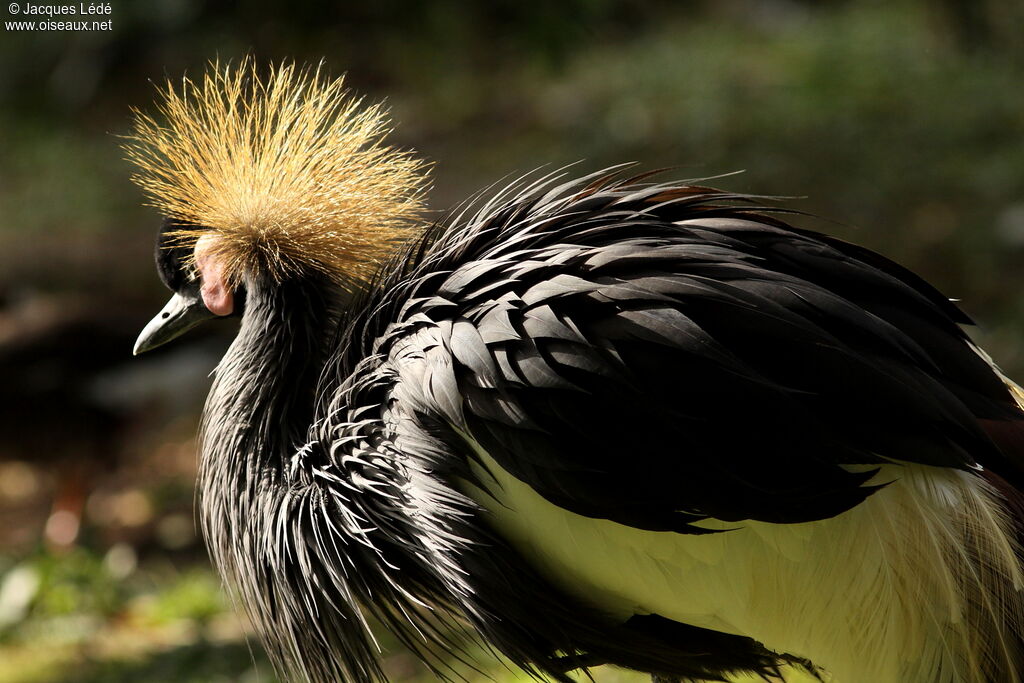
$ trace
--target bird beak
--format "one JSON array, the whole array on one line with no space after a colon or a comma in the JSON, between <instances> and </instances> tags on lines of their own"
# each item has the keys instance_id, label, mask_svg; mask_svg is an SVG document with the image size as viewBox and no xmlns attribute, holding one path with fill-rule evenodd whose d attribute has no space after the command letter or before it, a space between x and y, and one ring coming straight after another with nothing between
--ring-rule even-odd
<instances>
[{"instance_id":1,"label":"bird beak","mask_svg":"<svg viewBox=\"0 0 1024 683\"><path fill-rule=\"evenodd\" d=\"M145 327L136 341L132 355L139 355L174 339L200 323L217 316L207 309L197 291L193 295L175 293L161 311Z\"/></svg>"}]
</instances>

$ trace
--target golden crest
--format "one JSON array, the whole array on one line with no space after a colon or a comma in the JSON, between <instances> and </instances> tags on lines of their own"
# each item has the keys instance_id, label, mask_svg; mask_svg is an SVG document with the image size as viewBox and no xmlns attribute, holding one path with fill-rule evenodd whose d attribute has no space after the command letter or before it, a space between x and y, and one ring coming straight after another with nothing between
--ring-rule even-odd
<instances>
[{"instance_id":1,"label":"golden crest","mask_svg":"<svg viewBox=\"0 0 1024 683\"><path fill-rule=\"evenodd\" d=\"M252 59L246 59L236 66L212 63L200 81L183 78L179 88L169 81L160 91L156 117L135 110L134 129L123 148L138 168L132 179L149 195L149 203L167 216L191 227L172 233L176 244L190 244L213 230L216 254L232 284L256 275L280 280L311 269L327 275L350 289L369 278L417 222L426 183L426 165L409 154L384 145L382 139L390 129L387 115L380 105L365 106L345 90L342 78L330 79L320 70L281 64L261 78Z\"/></svg>"}]
</instances>

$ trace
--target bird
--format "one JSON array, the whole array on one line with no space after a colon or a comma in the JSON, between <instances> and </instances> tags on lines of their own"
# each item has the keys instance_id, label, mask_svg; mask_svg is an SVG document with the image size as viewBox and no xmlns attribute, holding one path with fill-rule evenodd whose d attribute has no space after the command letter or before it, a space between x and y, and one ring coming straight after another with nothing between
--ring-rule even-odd
<instances>
[{"instance_id":1,"label":"bird","mask_svg":"<svg viewBox=\"0 0 1024 683\"><path fill-rule=\"evenodd\" d=\"M198 490L201 527L213 563L250 619L279 675L291 681L385 681L371 621L394 633L441 678L471 642L482 642L530 675L560 682L605 663L650 674L655 682L722 681L742 674L783 681L794 672L835 683L1009 682L1024 679L1022 536L1024 394L967 335L972 319L926 280L876 252L794 224L790 212L767 199L615 167L591 173L543 169L493 186L439 220L425 219L428 164L388 144L389 114L353 95L324 68L284 63L262 68L248 58L237 64L211 63L202 76L161 86L156 114L137 113L125 146L139 186L163 217L155 261L172 298L137 338L138 355L209 319L238 318L238 334L219 363L202 418Z\"/></svg>"}]
</instances>

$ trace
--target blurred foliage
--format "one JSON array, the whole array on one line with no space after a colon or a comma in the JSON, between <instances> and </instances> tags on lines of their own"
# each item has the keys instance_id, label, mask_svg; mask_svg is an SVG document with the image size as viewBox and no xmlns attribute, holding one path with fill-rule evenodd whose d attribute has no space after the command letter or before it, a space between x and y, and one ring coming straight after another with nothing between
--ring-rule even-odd
<instances>
[{"instance_id":1,"label":"blurred foliage","mask_svg":"<svg viewBox=\"0 0 1024 683\"><path fill-rule=\"evenodd\" d=\"M384 0L362 3L157 0L145 3L113 3L111 33L6 33L0 44L0 326L0 354L11 335L3 306L29 296L88 295L102 308L157 310L163 296L151 267L153 229L158 219L131 183L116 137L128 131L131 107L149 108L155 82L200 72L210 58L320 61L372 101L387 100L396 128L391 141L436 163L432 207L440 213L489 183L542 166L554 168L582 160L578 172L635 159L645 168L671 166L673 176L697 178L746 171L710 182L736 191L792 197L784 203L828 220L802 219L802 223L865 244L919 271L982 322L979 339L1011 376L1024 378L1024 46L1024 5L1017 0L623 0L569 0L551 3ZM124 419L120 458L89 467L103 476L87 502L82 547L55 554L24 540L40 536L63 466L50 459L10 455L0 434L0 457L21 459L0 472L0 538L18 538L0 552L0 681L273 681L265 663L225 604L189 526L192 431L198 406L179 385L169 384L169 398L147 400L148 420ZM149 386L162 368L181 381L186 360L201 378L211 362L170 351L134 362L143 373L131 381ZM396 679L427 680L407 656L397 652L386 660ZM123 373L104 381L130 400L139 394ZM639 680L626 673L600 672L600 680ZM485 666L499 681L512 679L500 665Z\"/></svg>"},{"instance_id":2,"label":"blurred foliage","mask_svg":"<svg viewBox=\"0 0 1024 683\"><path fill-rule=\"evenodd\" d=\"M17 622L0 629L0 682L126 683L130 681L202 682L213 681L276 681L267 663L246 642L240 621L227 610L218 582L206 568L181 571L160 564L126 576L111 559L118 552L117 546L104 556L82 548L59 554L39 552L0 576L0 615L12 597L11 584L19 583L29 591L28 609Z\"/></svg>"},{"instance_id":3,"label":"blurred foliage","mask_svg":"<svg viewBox=\"0 0 1024 683\"><path fill-rule=\"evenodd\" d=\"M59 556L41 554L33 565L38 579L37 598L33 607L33 615L45 619L87 614L101 618L110 617L120 608L123 601L123 587L110 573L103 570L102 559L84 549L74 549L68 553Z\"/></svg>"}]
</instances>

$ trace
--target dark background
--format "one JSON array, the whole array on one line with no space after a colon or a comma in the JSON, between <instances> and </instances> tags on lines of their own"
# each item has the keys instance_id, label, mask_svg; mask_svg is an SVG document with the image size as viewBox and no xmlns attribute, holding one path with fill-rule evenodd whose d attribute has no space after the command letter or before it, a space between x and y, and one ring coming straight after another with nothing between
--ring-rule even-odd
<instances>
[{"instance_id":1,"label":"dark background","mask_svg":"<svg viewBox=\"0 0 1024 683\"><path fill-rule=\"evenodd\" d=\"M961 304L980 324L975 337L1011 376L1024 377L1024 6L1017 0L739 0L679 2L580 0L544 3L387 0L369 3L200 2L196 0L112 1L110 32L0 32L0 681L272 681L259 653L245 647L244 628L225 607L192 525L193 434L209 375L231 331L228 324L136 360L130 357L131 341L165 298L151 264L157 217L131 182L118 137L128 132L131 107L150 108L155 85L187 73L197 77L210 59L319 62L371 101L386 101L396 126L391 141L435 163L431 208L439 212L503 176L580 161L580 172L629 160L646 169L672 165L675 178L697 178L744 171L712 182L729 190L792 197L785 203L823 218L808 224L876 249L915 269ZM392 651L387 664L396 677L421 675L404 654Z\"/></svg>"}]
</instances>

